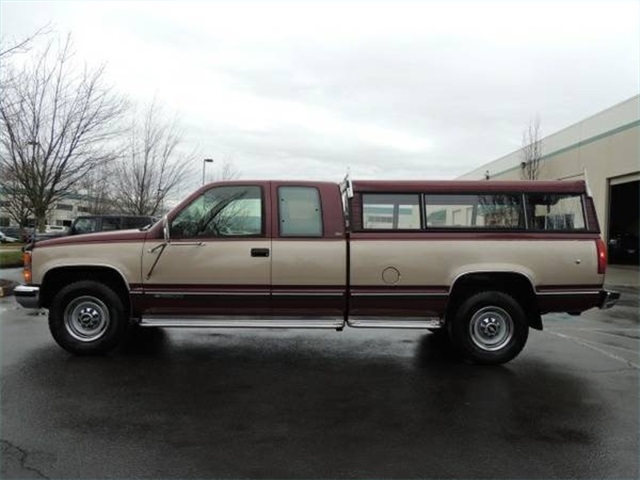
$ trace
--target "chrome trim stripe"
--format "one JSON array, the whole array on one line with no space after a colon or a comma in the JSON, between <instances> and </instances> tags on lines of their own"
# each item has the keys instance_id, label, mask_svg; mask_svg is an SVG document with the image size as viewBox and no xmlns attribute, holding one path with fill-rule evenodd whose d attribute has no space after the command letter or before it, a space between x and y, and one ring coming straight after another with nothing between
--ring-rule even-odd
<instances>
[{"instance_id":1,"label":"chrome trim stripe","mask_svg":"<svg viewBox=\"0 0 640 480\"><path fill-rule=\"evenodd\" d=\"M268 296L270 295L269 291L212 291L208 292L190 291L161 291L147 290L143 292L135 292L140 293L157 296L191 296Z\"/></svg>"},{"instance_id":2,"label":"chrome trim stripe","mask_svg":"<svg viewBox=\"0 0 640 480\"><path fill-rule=\"evenodd\" d=\"M353 297L368 297L372 296L391 297L402 297L413 296L420 297L424 296L433 297L447 297L449 294L445 292L440 293L422 292L352 292L351 295Z\"/></svg>"},{"instance_id":3,"label":"chrome trim stripe","mask_svg":"<svg viewBox=\"0 0 640 480\"><path fill-rule=\"evenodd\" d=\"M198 296L209 295L213 296L234 295L261 296L267 296L271 294L267 291L217 291L205 292L183 291L155 291L151 290L143 291L137 290L139 291L131 291L130 294L145 294L159 296L174 296L178 295L183 296ZM297 291L293 292L273 292L272 296L320 296L343 297L345 293L341 292L304 292Z\"/></svg>"},{"instance_id":4,"label":"chrome trim stripe","mask_svg":"<svg viewBox=\"0 0 640 480\"><path fill-rule=\"evenodd\" d=\"M540 292L536 292L536 295L546 296L549 295L564 295L562 296L571 295L599 295L599 290L595 290L597 291L560 291Z\"/></svg>"},{"instance_id":5,"label":"chrome trim stripe","mask_svg":"<svg viewBox=\"0 0 640 480\"><path fill-rule=\"evenodd\" d=\"M377 318L373 317L369 318L363 317L355 317L348 319L347 324L349 327L358 328L399 328L408 329L439 328L443 327L444 323L443 320L437 317L427 318Z\"/></svg>"},{"instance_id":6,"label":"chrome trim stripe","mask_svg":"<svg viewBox=\"0 0 640 480\"><path fill-rule=\"evenodd\" d=\"M272 292L273 296L321 296L344 297L344 292L302 292L298 291L292 292L285 292L279 291L277 292Z\"/></svg>"},{"instance_id":7,"label":"chrome trim stripe","mask_svg":"<svg viewBox=\"0 0 640 480\"><path fill-rule=\"evenodd\" d=\"M193 327L216 328L325 328L329 329L342 328L345 320L341 317L296 317L275 319L267 317L194 316L174 317L159 316L155 317L151 316L147 317L143 316L138 324L142 327Z\"/></svg>"}]
</instances>

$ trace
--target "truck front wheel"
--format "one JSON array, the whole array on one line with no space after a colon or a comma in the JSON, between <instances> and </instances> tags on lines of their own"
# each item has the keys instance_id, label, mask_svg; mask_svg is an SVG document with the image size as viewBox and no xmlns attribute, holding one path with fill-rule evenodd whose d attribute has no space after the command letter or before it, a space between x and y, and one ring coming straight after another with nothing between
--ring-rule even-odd
<instances>
[{"instance_id":1,"label":"truck front wheel","mask_svg":"<svg viewBox=\"0 0 640 480\"><path fill-rule=\"evenodd\" d=\"M493 291L485 291L473 295L467 298L456 311L452 320L449 324L449 331L452 341L458 350L466 357L475 363L486 364L499 364L507 362L519 354L526 343L528 336L528 325L525 313L520 304L512 297L506 293Z\"/></svg>"},{"instance_id":2,"label":"truck front wheel","mask_svg":"<svg viewBox=\"0 0 640 480\"><path fill-rule=\"evenodd\" d=\"M61 289L53 298L49 312L49 327L52 335L57 343L63 348L71 353L88 355L95 354L103 354L112 350L125 338L128 327L128 320L122 300L110 287L99 282L84 280L69 284Z\"/></svg>"}]
</instances>

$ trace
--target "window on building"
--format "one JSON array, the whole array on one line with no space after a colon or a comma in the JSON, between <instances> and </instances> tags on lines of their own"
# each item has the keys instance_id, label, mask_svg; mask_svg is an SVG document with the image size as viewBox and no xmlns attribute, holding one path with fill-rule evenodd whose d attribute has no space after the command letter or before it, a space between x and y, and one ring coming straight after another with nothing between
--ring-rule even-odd
<instances>
[{"instance_id":1,"label":"window on building","mask_svg":"<svg viewBox=\"0 0 640 480\"><path fill-rule=\"evenodd\" d=\"M56 207L57 210L66 211L73 211L73 205L71 204L57 204Z\"/></svg>"},{"instance_id":2,"label":"window on building","mask_svg":"<svg viewBox=\"0 0 640 480\"><path fill-rule=\"evenodd\" d=\"M418 194L362 194L362 209L363 213L362 224L364 229L417 230L421 228L420 211L420 203Z\"/></svg>"},{"instance_id":3,"label":"window on building","mask_svg":"<svg viewBox=\"0 0 640 480\"><path fill-rule=\"evenodd\" d=\"M447 228L455 229L472 228L495 229L513 229L524 228L524 218L521 195L511 194L489 194L485 195L469 194L426 194L424 198L427 229L432 228Z\"/></svg>"},{"instance_id":4,"label":"window on building","mask_svg":"<svg viewBox=\"0 0 640 480\"><path fill-rule=\"evenodd\" d=\"M322 222L322 213L319 193L316 187L298 187L278 187L279 216L279 230L281 236L302 237L321 237L323 233Z\"/></svg>"},{"instance_id":5,"label":"window on building","mask_svg":"<svg viewBox=\"0 0 640 480\"><path fill-rule=\"evenodd\" d=\"M83 206L78 206L77 209L78 212L81 213L89 213L90 211L89 207Z\"/></svg>"},{"instance_id":6,"label":"window on building","mask_svg":"<svg viewBox=\"0 0 640 480\"><path fill-rule=\"evenodd\" d=\"M586 228L581 195L573 194L527 194L527 211L529 220L530 228L534 230L557 231L578 230L582 230Z\"/></svg>"},{"instance_id":7,"label":"window on building","mask_svg":"<svg viewBox=\"0 0 640 480\"><path fill-rule=\"evenodd\" d=\"M8 217L0 217L0 227L6 227L10 226L10 218Z\"/></svg>"}]
</instances>

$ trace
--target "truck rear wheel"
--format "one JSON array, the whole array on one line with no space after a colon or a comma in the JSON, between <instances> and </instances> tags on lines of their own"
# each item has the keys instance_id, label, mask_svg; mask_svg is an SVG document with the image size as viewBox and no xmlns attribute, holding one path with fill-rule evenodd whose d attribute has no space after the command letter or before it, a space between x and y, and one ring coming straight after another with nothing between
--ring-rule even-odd
<instances>
[{"instance_id":1,"label":"truck rear wheel","mask_svg":"<svg viewBox=\"0 0 640 480\"><path fill-rule=\"evenodd\" d=\"M485 364L499 364L507 362L519 354L526 343L528 336L528 325L525 313L520 304L512 297L506 293L494 291L487 291L474 294L466 299L456 311L452 320L449 324L449 331L452 341L456 347L463 355L474 363Z\"/></svg>"},{"instance_id":2,"label":"truck rear wheel","mask_svg":"<svg viewBox=\"0 0 640 480\"><path fill-rule=\"evenodd\" d=\"M112 350L122 342L126 336L128 325L128 320L122 300L110 287L99 282L84 280L69 284L61 289L53 298L49 312L49 327L52 335L57 343L67 351L77 354L103 354Z\"/></svg>"}]
</instances>

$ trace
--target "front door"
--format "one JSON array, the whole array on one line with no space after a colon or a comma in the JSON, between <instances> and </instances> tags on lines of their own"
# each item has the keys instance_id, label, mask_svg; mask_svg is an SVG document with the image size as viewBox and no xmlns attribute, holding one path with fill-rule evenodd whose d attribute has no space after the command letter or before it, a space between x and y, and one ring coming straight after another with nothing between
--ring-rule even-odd
<instances>
[{"instance_id":1,"label":"front door","mask_svg":"<svg viewBox=\"0 0 640 480\"><path fill-rule=\"evenodd\" d=\"M212 187L194 200L169 221L170 242L162 249L162 239L151 240L146 243L143 255L142 272L144 287L144 314L151 315L265 315L270 314L271 242L265 219L269 193L264 185L226 185Z\"/></svg>"}]
</instances>

